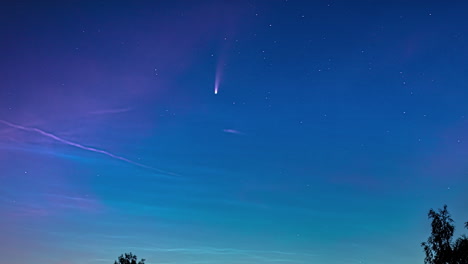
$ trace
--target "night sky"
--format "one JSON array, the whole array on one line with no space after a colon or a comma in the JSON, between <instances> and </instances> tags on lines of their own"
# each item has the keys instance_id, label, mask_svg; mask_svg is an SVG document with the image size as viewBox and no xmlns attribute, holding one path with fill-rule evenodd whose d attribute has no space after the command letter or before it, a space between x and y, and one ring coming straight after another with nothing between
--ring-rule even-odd
<instances>
[{"instance_id":1,"label":"night sky","mask_svg":"<svg viewBox=\"0 0 468 264\"><path fill-rule=\"evenodd\" d=\"M424 255L420 244L431 234L427 211L447 204L459 230L468 219L468 38L468 1L321 1L189 0L185 1L113 1L1 2L0 16L0 262L11 264L45 263L54 264L112 264L119 254L130 251L154 264L360 264L423 264Z\"/></svg>"}]
</instances>

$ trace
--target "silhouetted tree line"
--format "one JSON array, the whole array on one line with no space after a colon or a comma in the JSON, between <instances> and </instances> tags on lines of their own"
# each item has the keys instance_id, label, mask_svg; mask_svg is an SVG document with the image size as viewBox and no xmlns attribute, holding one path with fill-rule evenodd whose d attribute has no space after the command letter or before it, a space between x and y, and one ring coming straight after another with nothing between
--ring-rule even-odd
<instances>
[{"instance_id":1,"label":"silhouetted tree line","mask_svg":"<svg viewBox=\"0 0 468 264\"><path fill-rule=\"evenodd\" d=\"M425 256L424 264L468 264L468 238L465 234L453 241L453 237L455 229L454 222L450 214L447 209L447 205L444 205L443 209L439 209L437 213L431 208L428 214L429 219L433 219L431 225L432 230L427 242L424 242L420 245L424 248ZM138 260L137 256L131 253L126 253L118 257L118 261L115 261L114 264L145 264L145 259ZM468 222L465 223L465 228L468 228Z\"/></svg>"},{"instance_id":2,"label":"silhouetted tree line","mask_svg":"<svg viewBox=\"0 0 468 264\"><path fill-rule=\"evenodd\" d=\"M453 237L455 229L454 222L450 214L447 209L447 204L437 212L431 209L428 214L429 219L432 219L431 227L432 231L427 241L421 244L424 249L425 255L425 264L468 264L468 238L464 234L453 242ZM465 228L468 228L468 222L465 223Z\"/></svg>"},{"instance_id":3,"label":"silhouetted tree line","mask_svg":"<svg viewBox=\"0 0 468 264\"><path fill-rule=\"evenodd\" d=\"M118 257L118 261L115 261L114 264L145 264L145 259L140 259L142 260L138 261L137 256L131 253L131 252L129 253L125 253Z\"/></svg>"}]
</instances>

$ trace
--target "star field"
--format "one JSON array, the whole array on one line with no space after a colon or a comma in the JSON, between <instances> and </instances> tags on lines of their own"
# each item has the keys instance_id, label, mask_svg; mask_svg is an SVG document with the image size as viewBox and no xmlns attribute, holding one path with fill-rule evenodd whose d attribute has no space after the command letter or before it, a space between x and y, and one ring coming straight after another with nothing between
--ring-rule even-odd
<instances>
[{"instance_id":1,"label":"star field","mask_svg":"<svg viewBox=\"0 0 468 264\"><path fill-rule=\"evenodd\" d=\"M5 263L98 264L112 263L118 255L130 251L152 263L177 264L350 263L401 264L424 263L421 245L430 232L427 209L448 204L457 224L468 220L466 189L468 185L468 95L466 71L468 58L467 3L434 1L243 1L149 1L9 2L0 7L0 227L0 252Z\"/></svg>"}]
</instances>

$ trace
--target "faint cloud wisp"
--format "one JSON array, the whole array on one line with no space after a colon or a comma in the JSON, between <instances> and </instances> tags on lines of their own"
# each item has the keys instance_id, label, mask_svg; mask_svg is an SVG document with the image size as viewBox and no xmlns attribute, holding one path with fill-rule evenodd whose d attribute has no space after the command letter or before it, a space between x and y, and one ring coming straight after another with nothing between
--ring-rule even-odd
<instances>
[{"instance_id":1,"label":"faint cloud wisp","mask_svg":"<svg viewBox=\"0 0 468 264\"><path fill-rule=\"evenodd\" d=\"M71 146L84 150L97 153L103 154L114 159L120 160L127 163L143 168L155 171L163 175L172 176L178 176L177 174L159 169L140 163L131 160L124 157L113 154L107 151L90 147L85 146L59 137L55 135L37 128L26 127L21 125L15 124L2 120L0 122L10 127L21 130L25 131L34 132L62 143Z\"/></svg>"}]
</instances>

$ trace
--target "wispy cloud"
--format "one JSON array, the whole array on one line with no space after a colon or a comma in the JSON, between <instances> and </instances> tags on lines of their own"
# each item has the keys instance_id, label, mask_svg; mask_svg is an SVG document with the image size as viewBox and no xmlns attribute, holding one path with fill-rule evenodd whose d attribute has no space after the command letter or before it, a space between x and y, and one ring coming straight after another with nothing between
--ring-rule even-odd
<instances>
[{"instance_id":1,"label":"wispy cloud","mask_svg":"<svg viewBox=\"0 0 468 264\"><path fill-rule=\"evenodd\" d=\"M89 114L100 115L111 114L115 114L128 112L132 110L133 109L129 107L127 108L123 108L111 109L107 109L97 110L89 112Z\"/></svg>"},{"instance_id":2,"label":"wispy cloud","mask_svg":"<svg viewBox=\"0 0 468 264\"><path fill-rule=\"evenodd\" d=\"M291 256L296 255L319 256L315 254L306 253L288 252L283 251L255 250L242 249L232 248L227 248L205 247L194 247L192 248L134 248L140 250L163 252L177 252L182 253L205 254L212 254L216 255L233 254L252 255L259 254L269 254Z\"/></svg>"},{"instance_id":3,"label":"wispy cloud","mask_svg":"<svg viewBox=\"0 0 468 264\"><path fill-rule=\"evenodd\" d=\"M233 134L241 135L245 135L246 134L242 132L234 129L223 129L223 132Z\"/></svg>"},{"instance_id":4,"label":"wispy cloud","mask_svg":"<svg viewBox=\"0 0 468 264\"><path fill-rule=\"evenodd\" d=\"M172 176L178 176L177 174L156 168L140 163L131 160L122 156L117 155L110 152L92 147L85 146L81 144L64 139L53 134L37 128L29 127L11 123L0 119L0 123L16 129L30 132L34 132L43 136L47 137L64 144L88 151L105 155L114 159L122 161L136 166L154 171L161 175Z\"/></svg>"},{"instance_id":5,"label":"wispy cloud","mask_svg":"<svg viewBox=\"0 0 468 264\"><path fill-rule=\"evenodd\" d=\"M263 263L279 262L294 263L305 263L301 260L314 258L320 256L317 254L302 252L291 252L271 250L254 250L231 248L201 247L173 248L147 247L132 247L127 249L138 251L154 252L159 254L164 253L173 253L187 255L203 255L208 258L219 256L229 256L229 258L236 256L241 257L239 258L249 262L254 261L260 261ZM208 261L204 261L205 264Z\"/></svg>"}]
</instances>

